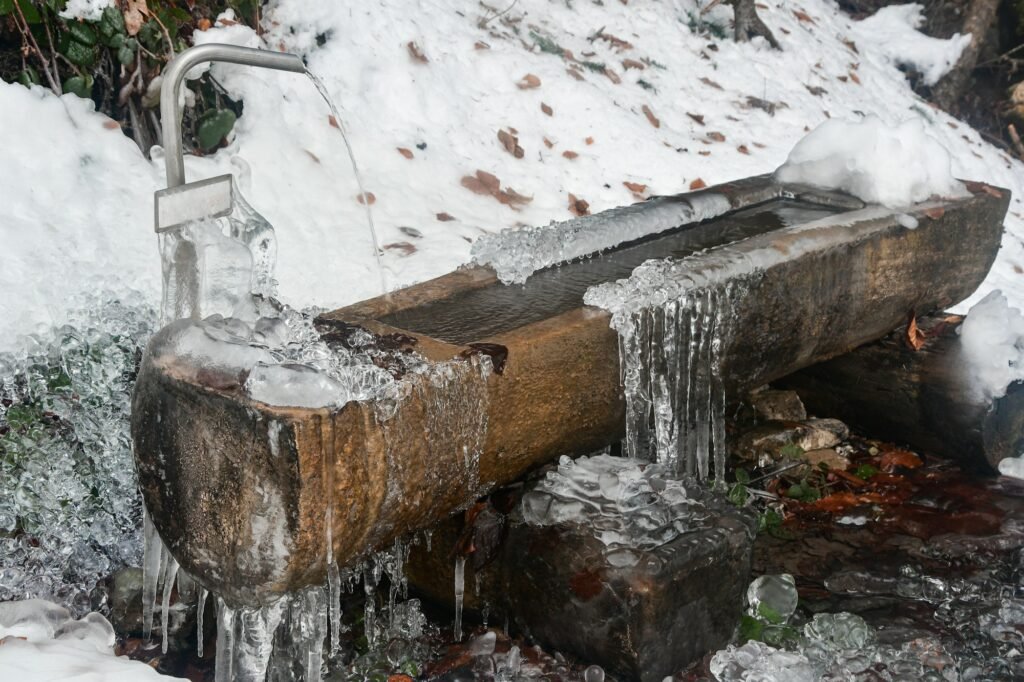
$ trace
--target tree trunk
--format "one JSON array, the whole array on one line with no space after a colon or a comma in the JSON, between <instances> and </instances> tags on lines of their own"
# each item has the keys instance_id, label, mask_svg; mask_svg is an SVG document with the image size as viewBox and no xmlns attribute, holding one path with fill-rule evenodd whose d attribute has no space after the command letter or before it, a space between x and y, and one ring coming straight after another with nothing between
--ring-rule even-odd
<instances>
[{"instance_id":1,"label":"tree trunk","mask_svg":"<svg viewBox=\"0 0 1024 682\"><path fill-rule=\"evenodd\" d=\"M757 35L765 38L774 49L782 49L770 30L757 13L755 0L733 0L735 40L739 42L747 42Z\"/></svg>"},{"instance_id":2,"label":"tree trunk","mask_svg":"<svg viewBox=\"0 0 1024 682\"><path fill-rule=\"evenodd\" d=\"M915 351L904 340L905 332L897 332L882 340L862 347L850 353L801 371L782 380L779 385L797 391L810 412L839 418L871 436L906 444L921 451L949 458L972 470L992 473L1000 460L1024 452L1024 384L1018 382L1010 386L1004 396L994 400L979 391L963 357L956 323L947 322L940 316L917 321L927 338L923 347Z\"/></svg>"},{"instance_id":3,"label":"tree trunk","mask_svg":"<svg viewBox=\"0 0 1024 682\"><path fill-rule=\"evenodd\" d=\"M999 4L998 0L972 0L965 17L962 32L971 35L971 40L953 69L932 89L932 101L948 112L967 90L970 85L973 72L985 43L986 36L995 18L997 9Z\"/></svg>"}]
</instances>

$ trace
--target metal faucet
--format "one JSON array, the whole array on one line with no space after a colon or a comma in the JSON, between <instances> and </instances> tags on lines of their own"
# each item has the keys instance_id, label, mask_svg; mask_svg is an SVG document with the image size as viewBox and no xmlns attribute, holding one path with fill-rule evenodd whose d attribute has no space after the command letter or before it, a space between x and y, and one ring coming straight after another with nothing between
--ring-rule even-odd
<instances>
[{"instance_id":1,"label":"metal faucet","mask_svg":"<svg viewBox=\"0 0 1024 682\"><path fill-rule=\"evenodd\" d=\"M306 71L303 60L297 55L216 43L210 43L190 48L182 52L171 61L163 72L160 103L163 145L165 156L167 187L173 188L184 184L185 179L181 132L182 113L179 104L179 91L187 72L197 65L206 62L223 62L302 73Z\"/></svg>"}]
</instances>

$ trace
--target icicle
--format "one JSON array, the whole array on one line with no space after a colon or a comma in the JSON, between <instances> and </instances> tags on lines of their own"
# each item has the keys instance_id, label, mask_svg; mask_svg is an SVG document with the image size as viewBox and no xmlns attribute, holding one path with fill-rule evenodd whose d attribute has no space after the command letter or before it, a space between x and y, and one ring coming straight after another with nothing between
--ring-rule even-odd
<instances>
[{"instance_id":1,"label":"icicle","mask_svg":"<svg viewBox=\"0 0 1024 682\"><path fill-rule=\"evenodd\" d=\"M153 620L153 613L156 602L164 551L162 542L147 512L144 507L143 514L144 539L143 582L143 639L148 641L151 635Z\"/></svg>"},{"instance_id":2,"label":"icicle","mask_svg":"<svg viewBox=\"0 0 1024 682\"><path fill-rule=\"evenodd\" d=\"M432 530L425 530L424 533L425 544L427 552L431 552Z\"/></svg>"},{"instance_id":3,"label":"icicle","mask_svg":"<svg viewBox=\"0 0 1024 682\"><path fill-rule=\"evenodd\" d=\"M218 622L217 644L215 662L215 682L233 682L234 678L233 671L235 641L236 611L229 606L218 596L216 600Z\"/></svg>"},{"instance_id":4,"label":"icicle","mask_svg":"<svg viewBox=\"0 0 1024 682\"><path fill-rule=\"evenodd\" d=\"M373 568L367 568L364 572L364 577L363 581L366 598L364 621L364 634L367 641L367 645L370 651L374 651L376 644L376 613L375 590L379 576ZM371 564L376 562L371 558Z\"/></svg>"},{"instance_id":5,"label":"icicle","mask_svg":"<svg viewBox=\"0 0 1024 682\"><path fill-rule=\"evenodd\" d=\"M208 599L209 593L205 588L200 587L197 603L197 657L202 658L204 654L204 629L203 624L205 607Z\"/></svg>"},{"instance_id":6,"label":"icicle","mask_svg":"<svg viewBox=\"0 0 1024 682\"><path fill-rule=\"evenodd\" d=\"M162 653L166 654L168 650L168 633L170 628L169 615L170 599L173 590L178 569L178 562L171 556L169 552L165 552L167 559L166 567L163 572L164 590L161 604L162 644Z\"/></svg>"},{"instance_id":7,"label":"icicle","mask_svg":"<svg viewBox=\"0 0 1024 682\"><path fill-rule=\"evenodd\" d=\"M455 562L455 579L454 583L455 603L455 619L453 631L453 636L455 641L462 641L462 615L465 585L465 557L459 556Z\"/></svg>"}]
</instances>

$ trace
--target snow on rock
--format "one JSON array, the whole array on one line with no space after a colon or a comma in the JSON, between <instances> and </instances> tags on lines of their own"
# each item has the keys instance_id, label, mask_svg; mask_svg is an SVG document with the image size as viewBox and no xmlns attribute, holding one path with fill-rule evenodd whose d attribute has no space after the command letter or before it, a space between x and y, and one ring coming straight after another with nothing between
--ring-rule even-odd
<instances>
[{"instance_id":1,"label":"snow on rock","mask_svg":"<svg viewBox=\"0 0 1024 682\"><path fill-rule=\"evenodd\" d=\"M1000 474L1020 479L1024 479L1024 455L1016 457L1011 457L1005 458L999 462L998 467Z\"/></svg>"},{"instance_id":2,"label":"snow on rock","mask_svg":"<svg viewBox=\"0 0 1024 682\"><path fill-rule=\"evenodd\" d=\"M971 374L979 391L989 398L1002 398L1011 382L1024 381L1024 316L1018 308L1010 306L1006 296L996 289L971 308L959 329L961 347L968 365L967 369Z\"/></svg>"},{"instance_id":3,"label":"snow on rock","mask_svg":"<svg viewBox=\"0 0 1024 682\"><path fill-rule=\"evenodd\" d=\"M971 43L971 35L954 34L950 39L939 39L922 34L917 30L924 21L922 5L917 3L883 6L874 15L853 24L851 34L860 49L868 48L877 55L898 65L902 65L920 72L926 85L933 86L956 65L964 49Z\"/></svg>"},{"instance_id":4,"label":"snow on rock","mask_svg":"<svg viewBox=\"0 0 1024 682\"><path fill-rule=\"evenodd\" d=\"M0 603L0 679L22 682L48 682L54 680L102 680L106 682L128 682L179 679L161 675L147 664L114 655L115 634L112 625L100 613L91 613L78 620L72 618L66 609L45 600L33 599Z\"/></svg>"},{"instance_id":5,"label":"snow on rock","mask_svg":"<svg viewBox=\"0 0 1024 682\"><path fill-rule=\"evenodd\" d=\"M830 189L842 190L870 203L877 203L892 208L907 207L935 195L946 197L966 196L966 188L953 176L950 154L927 130L921 118L911 118L897 125L888 125L875 115L857 121L833 119L821 124L794 147L787 160L776 172L776 179L785 182L804 183Z\"/></svg>"},{"instance_id":6,"label":"snow on rock","mask_svg":"<svg viewBox=\"0 0 1024 682\"><path fill-rule=\"evenodd\" d=\"M1024 264L1024 165L983 141L978 133L918 98L886 53L856 37L857 24L829 0L804 0L798 17L787 2L768 5L759 12L784 47L773 51L761 39L746 44L715 38L703 21L727 30L732 12L722 6L702 17L696 0L587 3L522 0L500 18L457 0L440 0L413 13L399 0L345 5L276 0L266 7L262 37L236 23L197 34L196 41L226 41L300 53L333 93L366 178L390 286L403 286L442 274L470 260L470 243L483 234L571 219L569 193L597 212L651 195L678 193L698 180L709 185L776 169L804 134L826 120L875 115L890 126L915 116L924 130L951 152L953 176L1010 188L1014 192L1002 252L979 297L998 287L1016 304L1024 303L1024 281L1013 269ZM152 193L164 184L160 153L149 163L112 122L71 94L58 98L43 89L0 83L0 128L9 132L0 151L0 242L5 257L0 272L0 349L17 345L17 336L61 321L71 291L136 289L155 302L159 287L159 264L152 226ZM252 165L251 204L276 227L279 241L278 276L282 300L297 306L337 307L381 293L365 218L342 141L312 83L300 75L219 64L211 71L244 108L229 145L207 157L186 159L189 181L229 172L233 155ZM501 184L494 192L477 192L477 170L490 174ZM523 154L517 158L498 137L499 130L514 135ZM508 189L526 200L501 203ZM858 52L842 41L854 38Z\"/></svg>"},{"instance_id":7,"label":"snow on rock","mask_svg":"<svg viewBox=\"0 0 1024 682\"><path fill-rule=\"evenodd\" d=\"M70 20L76 20L81 19L89 21L98 21L102 16L103 10L107 8L115 5L114 0L68 0L64 10L59 13L60 17Z\"/></svg>"}]
</instances>

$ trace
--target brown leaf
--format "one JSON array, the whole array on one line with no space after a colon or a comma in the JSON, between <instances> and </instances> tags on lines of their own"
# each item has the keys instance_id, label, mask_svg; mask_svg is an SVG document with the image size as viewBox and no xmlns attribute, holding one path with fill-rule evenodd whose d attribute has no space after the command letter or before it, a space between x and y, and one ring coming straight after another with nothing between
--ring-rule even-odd
<instances>
[{"instance_id":1,"label":"brown leaf","mask_svg":"<svg viewBox=\"0 0 1024 682\"><path fill-rule=\"evenodd\" d=\"M707 187L706 183L700 177L690 183L689 188L693 191L702 189Z\"/></svg>"},{"instance_id":2,"label":"brown leaf","mask_svg":"<svg viewBox=\"0 0 1024 682\"><path fill-rule=\"evenodd\" d=\"M589 136L584 139L586 145L592 145L594 142L594 138Z\"/></svg>"},{"instance_id":3,"label":"brown leaf","mask_svg":"<svg viewBox=\"0 0 1024 682\"><path fill-rule=\"evenodd\" d=\"M933 220L937 220L943 217L945 212L944 208L940 206L929 208L924 210L924 215Z\"/></svg>"},{"instance_id":4,"label":"brown leaf","mask_svg":"<svg viewBox=\"0 0 1024 682\"><path fill-rule=\"evenodd\" d=\"M603 73L615 84L621 84L621 78L613 70L609 68L604 68Z\"/></svg>"},{"instance_id":5,"label":"brown leaf","mask_svg":"<svg viewBox=\"0 0 1024 682\"><path fill-rule=\"evenodd\" d=\"M570 150L567 150L562 153L562 157L572 160L578 157L578 153Z\"/></svg>"},{"instance_id":6,"label":"brown leaf","mask_svg":"<svg viewBox=\"0 0 1024 682\"><path fill-rule=\"evenodd\" d=\"M545 137L544 136L543 141L546 147L550 149L553 148L554 144L552 141Z\"/></svg>"},{"instance_id":7,"label":"brown leaf","mask_svg":"<svg viewBox=\"0 0 1024 682\"><path fill-rule=\"evenodd\" d=\"M856 54L859 54L859 51L854 41L847 39L843 39L842 41L845 46L849 49Z\"/></svg>"},{"instance_id":8,"label":"brown leaf","mask_svg":"<svg viewBox=\"0 0 1024 682\"><path fill-rule=\"evenodd\" d=\"M622 61L623 68L627 70L631 69L642 70L646 68L643 62L633 59L627 58Z\"/></svg>"},{"instance_id":9,"label":"brown leaf","mask_svg":"<svg viewBox=\"0 0 1024 682\"><path fill-rule=\"evenodd\" d=\"M116 120L108 119L103 122L103 127L111 130L120 129L120 125Z\"/></svg>"},{"instance_id":10,"label":"brown leaf","mask_svg":"<svg viewBox=\"0 0 1024 682\"><path fill-rule=\"evenodd\" d=\"M921 349L926 344L926 336L919 328L916 321L916 316L911 315L906 328L904 338L909 347L916 351Z\"/></svg>"},{"instance_id":11,"label":"brown leaf","mask_svg":"<svg viewBox=\"0 0 1024 682\"><path fill-rule=\"evenodd\" d=\"M751 143L756 147L761 149L765 149L766 145L763 144L755 141L755 142Z\"/></svg>"},{"instance_id":12,"label":"brown leaf","mask_svg":"<svg viewBox=\"0 0 1024 682\"><path fill-rule=\"evenodd\" d=\"M994 188L984 183L972 181L966 181L964 183L968 190L975 194L981 193L985 193L996 198L1002 198L1002 193Z\"/></svg>"},{"instance_id":13,"label":"brown leaf","mask_svg":"<svg viewBox=\"0 0 1024 682\"><path fill-rule=\"evenodd\" d=\"M399 147L397 150L399 153L407 159L413 159L414 155L412 151L406 148Z\"/></svg>"},{"instance_id":14,"label":"brown leaf","mask_svg":"<svg viewBox=\"0 0 1024 682\"><path fill-rule=\"evenodd\" d=\"M737 148L738 151L743 154L748 155L750 154L750 152L746 145L739 145Z\"/></svg>"},{"instance_id":15,"label":"brown leaf","mask_svg":"<svg viewBox=\"0 0 1024 682\"><path fill-rule=\"evenodd\" d=\"M127 0L123 14L126 32L131 36L137 35L150 13L146 0ZM207 20L208 27L209 29L209 20Z\"/></svg>"},{"instance_id":16,"label":"brown leaf","mask_svg":"<svg viewBox=\"0 0 1024 682\"><path fill-rule=\"evenodd\" d=\"M888 472L892 472L895 468L900 467L908 469L915 469L921 467L923 464L922 460L914 453L906 450L898 449L893 449L882 453L881 460L881 470Z\"/></svg>"},{"instance_id":17,"label":"brown leaf","mask_svg":"<svg viewBox=\"0 0 1024 682\"><path fill-rule=\"evenodd\" d=\"M705 125L704 119L703 115L687 112L687 114L690 118L701 126Z\"/></svg>"},{"instance_id":18,"label":"brown leaf","mask_svg":"<svg viewBox=\"0 0 1024 682\"><path fill-rule=\"evenodd\" d=\"M543 113L549 116L553 116L553 110L548 104L541 102L541 109Z\"/></svg>"},{"instance_id":19,"label":"brown leaf","mask_svg":"<svg viewBox=\"0 0 1024 682\"><path fill-rule=\"evenodd\" d=\"M328 115L328 119L329 123L331 126L336 128L340 128L340 126L336 118L332 115Z\"/></svg>"},{"instance_id":20,"label":"brown leaf","mask_svg":"<svg viewBox=\"0 0 1024 682\"><path fill-rule=\"evenodd\" d=\"M574 67L567 68L567 73L577 81L581 81L585 80L584 76L579 70Z\"/></svg>"},{"instance_id":21,"label":"brown leaf","mask_svg":"<svg viewBox=\"0 0 1024 682\"><path fill-rule=\"evenodd\" d=\"M522 147L518 145L518 140L517 136L504 130L499 130L497 136L499 141L505 150L516 158L522 159L525 153Z\"/></svg>"},{"instance_id":22,"label":"brown leaf","mask_svg":"<svg viewBox=\"0 0 1024 682\"><path fill-rule=\"evenodd\" d=\"M474 49L479 50L489 50L490 48L489 44L481 41L477 41L474 45Z\"/></svg>"},{"instance_id":23,"label":"brown leaf","mask_svg":"<svg viewBox=\"0 0 1024 682\"><path fill-rule=\"evenodd\" d=\"M698 151L698 154L702 156L709 156L711 155L711 151L707 150L702 150Z\"/></svg>"},{"instance_id":24,"label":"brown leaf","mask_svg":"<svg viewBox=\"0 0 1024 682\"><path fill-rule=\"evenodd\" d=\"M584 216L590 214L589 207L589 203L582 199L578 198L574 195L570 193L569 196L569 209L572 214L578 217Z\"/></svg>"},{"instance_id":25,"label":"brown leaf","mask_svg":"<svg viewBox=\"0 0 1024 682\"><path fill-rule=\"evenodd\" d=\"M704 84L719 90L723 90L722 86L716 82L706 77L701 77L700 80Z\"/></svg>"},{"instance_id":26,"label":"brown leaf","mask_svg":"<svg viewBox=\"0 0 1024 682\"><path fill-rule=\"evenodd\" d=\"M799 21L803 22L807 22L812 24L816 24L813 18L804 12L803 11L793 10L793 14Z\"/></svg>"},{"instance_id":27,"label":"brown leaf","mask_svg":"<svg viewBox=\"0 0 1024 682\"><path fill-rule=\"evenodd\" d=\"M404 242L396 242L384 245L382 249L398 252L399 256L406 257L411 255L417 251L417 248L411 243L403 241Z\"/></svg>"},{"instance_id":28,"label":"brown leaf","mask_svg":"<svg viewBox=\"0 0 1024 682\"><path fill-rule=\"evenodd\" d=\"M357 195L356 200L361 204L367 204L371 205L375 204L376 200L375 195L371 192L365 192L365 199L363 194Z\"/></svg>"},{"instance_id":29,"label":"brown leaf","mask_svg":"<svg viewBox=\"0 0 1024 682\"><path fill-rule=\"evenodd\" d=\"M500 180L495 175L481 170L477 170L475 176L490 193L495 193L499 191L500 187Z\"/></svg>"},{"instance_id":30,"label":"brown leaf","mask_svg":"<svg viewBox=\"0 0 1024 682\"><path fill-rule=\"evenodd\" d=\"M852 81L857 84L861 84L861 81L855 72L851 71L850 70L849 75L849 76Z\"/></svg>"},{"instance_id":31,"label":"brown leaf","mask_svg":"<svg viewBox=\"0 0 1024 682\"><path fill-rule=\"evenodd\" d=\"M311 151L307 149L303 149L303 150L314 162L318 164L321 163L321 162L318 156Z\"/></svg>"},{"instance_id":32,"label":"brown leaf","mask_svg":"<svg viewBox=\"0 0 1024 682\"><path fill-rule=\"evenodd\" d=\"M707 133L707 138L716 142L726 142L726 137L722 133L715 131Z\"/></svg>"},{"instance_id":33,"label":"brown leaf","mask_svg":"<svg viewBox=\"0 0 1024 682\"><path fill-rule=\"evenodd\" d=\"M648 105L642 105L642 111L652 126L656 128L660 128L660 121L654 114Z\"/></svg>"},{"instance_id":34,"label":"brown leaf","mask_svg":"<svg viewBox=\"0 0 1024 682\"><path fill-rule=\"evenodd\" d=\"M533 74L528 73L522 77L522 79L516 84L519 88L524 90L529 89L534 89L540 87L541 81L539 77Z\"/></svg>"},{"instance_id":35,"label":"brown leaf","mask_svg":"<svg viewBox=\"0 0 1024 682\"><path fill-rule=\"evenodd\" d=\"M805 83L805 87L811 94L819 97L824 94L827 94L827 89L826 91L823 87L807 85Z\"/></svg>"},{"instance_id":36,"label":"brown leaf","mask_svg":"<svg viewBox=\"0 0 1024 682\"><path fill-rule=\"evenodd\" d=\"M511 188L507 188L495 194L495 198L501 203L516 209L521 205L531 202L533 198L520 194Z\"/></svg>"},{"instance_id":37,"label":"brown leaf","mask_svg":"<svg viewBox=\"0 0 1024 682\"><path fill-rule=\"evenodd\" d=\"M597 37L609 43L612 48L621 51L632 49L633 45L627 41L610 34L607 34L602 31L598 33Z\"/></svg>"},{"instance_id":38,"label":"brown leaf","mask_svg":"<svg viewBox=\"0 0 1024 682\"><path fill-rule=\"evenodd\" d=\"M407 49L410 56L413 60L423 64L428 63L428 59L416 43L412 41L407 43Z\"/></svg>"},{"instance_id":39,"label":"brown leaf","mask_svg":"<svg viewBox=\"0 0 1024 682\"><path fill-rule=\"evenodd\" d=\"M441 212L436 214L436 220L443 222L447 222L456 220L456 218L446 212Z\"/></svg>"},{"instance_id":40,"label":"brown leaf","mask_svg":"<svg viewBox=\"0 0 1024 682\"><path fill-rule=\"evenodd\" d=\"M210 19L204 17L198 20L197 25L197 30L204 31L210 29L212 25Z\"/></svg>"},{"instance_id":41,"label":"brown leaf","mask_svg":"<svg viewBox=\"0 0 1024 682\"><path fill-rule=\"evenodd\" d=\"M644 198L648 187L644 184L637 183L628 181L624 181L623 185L632 192L632 193L640 198Z\"/></svg>"}]
</instances>

